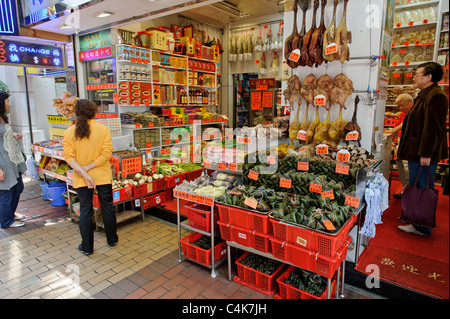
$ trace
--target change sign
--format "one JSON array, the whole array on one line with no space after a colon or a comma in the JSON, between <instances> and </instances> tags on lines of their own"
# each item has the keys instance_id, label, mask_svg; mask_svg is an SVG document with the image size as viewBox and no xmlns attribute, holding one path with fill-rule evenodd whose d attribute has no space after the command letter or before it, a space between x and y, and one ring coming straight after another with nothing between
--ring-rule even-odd
<instances>
[{"instance_id":1,"label":"change sign","mask_svg":"<svg viewBox=\"0 0 450 319\"><path fill-rule=\"evenodd\" d=\"M52 67L64 68L64 60L62 47L34 44L24 42L5 40L0 40L0 64L13 64L29 66Z\"/></svg>"}]
</instances>

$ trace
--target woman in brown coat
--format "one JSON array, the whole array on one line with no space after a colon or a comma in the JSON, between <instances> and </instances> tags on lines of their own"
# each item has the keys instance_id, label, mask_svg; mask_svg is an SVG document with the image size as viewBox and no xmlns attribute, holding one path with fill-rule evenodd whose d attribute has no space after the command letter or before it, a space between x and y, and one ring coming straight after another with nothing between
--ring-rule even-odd
<instances>
[{"instance_id":1,"label":"woman in brown coat","mask_svg":"<svg viewBox=\"0 0 450 319\"><path fill-rule=\"evenodd\" d=\"M443 91L437 83L441 80L443 74L442 67L438 64L434 62L427 62L419 66L415 73L413 86L421 90L415 99L413 107L407 116L404 121L403 128L405 129L404 136L400 143L397 158L408 161L409 173L409 184L413 185L418 177L417 187L423 189L427 187L427 177L430 176L430 188L434 188L434 178L437 168L437 163L443 159L448 158L448 149L447 140L446 119L449 108L447 99ZM419 235L431 235L431 228L417 225L406 225L404 226L399 226L399 230Z\"/></svg>"}]
</instances>

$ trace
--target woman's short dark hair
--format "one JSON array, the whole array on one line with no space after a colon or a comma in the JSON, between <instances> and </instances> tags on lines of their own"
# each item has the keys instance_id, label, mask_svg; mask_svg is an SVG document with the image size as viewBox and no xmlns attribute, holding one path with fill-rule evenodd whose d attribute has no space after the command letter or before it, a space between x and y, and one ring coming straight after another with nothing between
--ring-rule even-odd
<instances>
[{"instance_id":1,"label":"woman's short dark hair","mask_svg":"<svg viewBox=\"0 0 450 319\"><path fill-rule=\"evenodd\" d=\"M432 82L438 83L437 82L441 81L443 74L442 66L439 64L435 62L427 62L418 66L418 68L423 68L424 70L424 74L422 75L426 76L431 74L432 76Z\"/></svg>"},{"instance_id":2,"label":"woman's short dark hair","mask_svg":"<svg viewBox=\"0 0 450 319\"><path fill-rule=\"evenodd\" d=\"M8 99L10 95L6 92L2 91L0 91L0 117L5 123L9 123L9 120L6 114L6 102L5 104L6 99Z\"/></svg>"},{"instance_id":3,"label":"woman's short dark hair","mask_svg":"<svg viewBox=\"0 0 450 319\"><path fill-rule=\"evenodd\" d=\"M75 133L75 139L89 138L90 134L90 130L89 121L94 118L97 111L97 107L95 103L89 100L85 99L78 99L75 105L75 114L77 118Z\"/></svg>"}]
</instances>

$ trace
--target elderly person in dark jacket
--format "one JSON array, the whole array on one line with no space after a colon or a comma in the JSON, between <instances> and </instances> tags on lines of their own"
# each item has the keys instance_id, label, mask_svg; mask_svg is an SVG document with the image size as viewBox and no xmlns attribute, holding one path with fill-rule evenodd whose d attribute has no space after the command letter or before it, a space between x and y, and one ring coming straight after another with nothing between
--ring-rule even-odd
<instances>
[{"instance_id":1,"label":"elderly person in dark jacket","mask_svg":"<svg viewBox=\"0 0 450 319\"><path fill-rule=\"evenodd\" d=\"M409 185L414 184L418 176L417 187L424 189L427 185L427 177L430 176L430 187L434 189L434 178L437 168L437 162L448 157L447 133L446 128L446 118L449 108L447 99L443 91L437 83L441 80L443 74L442 67L438 64L434 62L428 62L420 65L416 71L414 78L414 87L420 89L420 91L415 99L413 107L408 115L406 129L404 124L404 137L400 143L398 153L398 158L408 161L409 173ZM399 226L399 229L408 233L420 235L431 235L432 229L426 226L412 225Z\"/></svg>"}]
</instances>

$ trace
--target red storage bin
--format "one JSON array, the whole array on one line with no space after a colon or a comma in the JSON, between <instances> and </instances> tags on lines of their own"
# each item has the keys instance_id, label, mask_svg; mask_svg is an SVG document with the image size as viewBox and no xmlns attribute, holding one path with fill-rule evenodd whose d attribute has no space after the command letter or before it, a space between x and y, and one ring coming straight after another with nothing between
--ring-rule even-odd
<instances>
[{"instance_id":1,"label":"red storage bin","mask_svg":"<svg viewBox=\"0 0 450 319\"><path fill-rule=\"evenodd\" d=\"M143 205L144 209L147 209L157 205L160 205L172 199L172 192L171 190L167 190L162 192L152 195L143 198Z\"/></svg>"},{"instance_id":2,"label":"red storage bin","mask_svg":"<svg viewBox=\"0 0 450 319\"><path fill-rule=\"evenodd\" d=\"M278 295L279 299L327 299L327 287L320 297L311 294L305 291L300 290L290 285L285 283L286 279L288 279L291 273L295 271L296 267L291 266L283 272L277 279L278 286L279 290ZM333 280L331 284L331 297L335 296L336 280Z\"/></svg>"},{"instance_id":3,"label":"red storage bin","mask_svg":"<svg viewBox=\"0 0 450 319\"><path fill-rule=\"evenodd\" d=\"M184 256L193 260L206 266L210 266L212 259L212 249L206 250L192 244L194 242L201 238L203 234L197 233L193 233L180 240L181 241L182 251ZM216 261L222 258L226 255L227 249L226 242L223 241L215 245L214 250L214 260Z\"/></svg>"},{"instance_id":4,"label":"red storage bin","mask_svg":"<svg viewBox=\"0 0 450 319\"><path fill-rule=\"evenodd\" d=\"M277 284L276 280L283 270L285 265L281 264L275 271L272 275L268 275L240 263L240 261L247 257L249 254L249 252L245 252L241 257L236 260L237 271L238 275L234 277L234 281L235 281L269 296L273 295L277 289Z\"/></svg>"},{"instance_id":5,"label":"red storage bin","mask_svg":"<svg viewBox=\"0 0 450 319\"><path fill-rule=\"evenodd\" d=\"M141 197L146 195L158 192L162 190L163 183L163 179L158 179L160 180L155 180L151 182L142 184L140 185L133 186L133 197L138 198L136 197Z\"/></svg>"},{"instance_id":6,"label":"red storage bin","mask_svg":"<svg viewBox=\"0 0 450 319\"><path fill-rule=\"evenodd\" d=\"M248 247L253 248L262 252L266 252L266 253L271 251L271 246L269 238L269 235L267 235L251 230L244 229L236 226L231 225L231 235L232 241L244 246Z\"/></svg>"},{"instance_id":7,"label":"red storage bin","mask_svg":"<svg viewBox=\"0 0 450 319\"><path fill-rule=\"evenodd\" d=\"M211 207L209 206L192 202L190 202L184 205L186 210L188 218L189 224L193 227L203 231L210 232L211 230ZM214 227L217 227L217 222L219 219L219 215L216 207L214 207Z\"/></svg>"},{"instance_id":8,"label":"red storage bin","mask_svg":"<svg viewBox=\"0 0 450 319\"><path fill-rule=\"evenodd\" d=\"M121 188L117 190L113 191L113 204L117 204L130 199L133 198L133 188L130 186L122 188ZM93 194L93 207L98 208L96 209L101 209L101 204L100 206L99 198L97 194Z\"/></svg>"},{"instance_id":9,"label":"red storage bin","mask_svg":"<svg viewBox=\"0 0 450 319\"><path fill-rule=\"evenodd\" d=\"M231 225L228 223L222 223L220 220L216 223L219 225L221 238L226 241L230 241L232 240L231 235Z\"/></svg>"},{"instance_id":10,"label":"red storage bin","mask_svg":"<svg viewBox=\"0 0 450 319\"><path fill-rule=\"evenodd\" d=\"M183 173L179 174L171 176L164 176L163 181L163 189L166 190L171 189L180 184L184 181L186 177L186 173Z\"/></svg>"},{"instance_id":11,"label":"red storage bin","mask_svg":"<svg viewBox=\"0 0 450 319\"><path fill-rule=\"evenodd\" d=\"M196 179L201 176L204 169L202 168L197 170L186 172L186 180L191 181L195 180Z\"/></svg>"},{"instance_id":12,"label":"red storage bin","mask_svg":"<svg viewBox=\"0 0 450 319\"><path fill-rule=\"evenodd\" d=\"M259 233L267 235L271 232L272 226L269 219L269 215L235 207L220 204L216 204L219 208L220 220L225 223L229 223L234 226L249 230L253 230Z\"/></svg>"},{"instance_id":13,"label":"red storage bin","mask_svg":"<svg viewBox=\"0 0 450 319\"><path fill-rule=\"evenodd\" d=\"M351 215L345 224L341 228L339 232L334 234L327 234L299 226L293 225L271 217L270 219L273 229L273 237L281 241L283 241L314 252L318 252L329 257L334 257L337 251L341 249L351 229L355 223L357 218L356 216Z\"/></svg>"},{"instance_id":14,"label":"red storage bin","mask_svg":"<svg viewBox=\"0 0 450 319\"><path fill-rule=\"evenodd\" d=\"M274 257L288 262L303 269L312 271L324 277L331 279L335 274L341 263L345 260L348 248L348 244L352 241L349 236L341 249L336 254L333 258L328 257L320 253L310 251L277 239L270 235L270 240L272 247L272 252Z\"/></svg>"}]
</instances>

